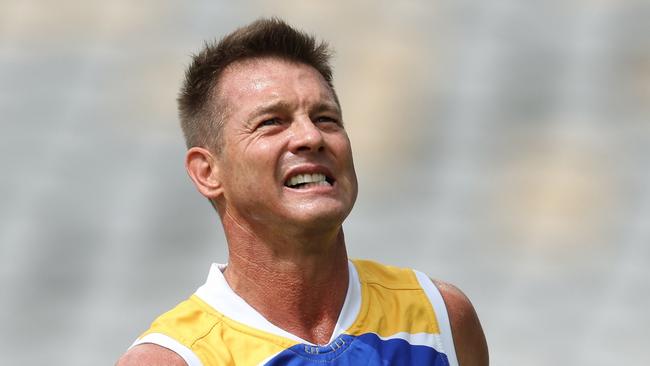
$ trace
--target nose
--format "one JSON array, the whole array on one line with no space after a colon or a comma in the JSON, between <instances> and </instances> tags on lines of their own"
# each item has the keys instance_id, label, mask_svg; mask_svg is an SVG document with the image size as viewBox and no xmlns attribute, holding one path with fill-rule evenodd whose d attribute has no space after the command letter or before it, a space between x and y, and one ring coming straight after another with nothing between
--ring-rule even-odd
<instances>
[{"instance_id":1,"label":"nose","mask_svg":"<svg viewBox=\"0 0 650 366\"><path fill-rule=\"evenodd\" d=\"M307 116L303 116L294 120L291 126L292 134L290 144L290 151L294 153L310 151L315 152L322 151L324 148L324 138L323 133L315 123Z\"/></svg>"}]
</instances>

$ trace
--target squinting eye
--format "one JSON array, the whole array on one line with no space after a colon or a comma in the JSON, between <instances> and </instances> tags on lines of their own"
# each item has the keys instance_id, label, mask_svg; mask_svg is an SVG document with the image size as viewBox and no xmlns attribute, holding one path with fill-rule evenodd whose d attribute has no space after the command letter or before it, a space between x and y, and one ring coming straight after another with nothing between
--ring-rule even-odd
<instances>
[{"instance_id":1,"label":"squinting eye","mask_svg":"<svg viewBox=\"0 0 650 366\"><path fill-rule=\"evenodd\" d=\"M281 120L278 118L272 118L263 121L259 124L260 128L262 126L270 126L277 125L281 123Z\"/></svg>"},{"instance_id":2,"label":"squinting eye","mask_svg":"<svg viewBox=\"0 0 650 366\"><path fill-rule=\"evenodd\" d=\"M321 116L317 117L315 122L327 122L338 123L338 120L335 120L337 119L326 116Z\"/></svg>"}]
</instances>

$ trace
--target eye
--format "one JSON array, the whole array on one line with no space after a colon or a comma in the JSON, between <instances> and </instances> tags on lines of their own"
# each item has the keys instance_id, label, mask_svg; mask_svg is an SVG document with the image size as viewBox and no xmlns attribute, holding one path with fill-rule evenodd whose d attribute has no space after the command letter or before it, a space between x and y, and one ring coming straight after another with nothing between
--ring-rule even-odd
<instances>
[{"instance_id":1,"label":"eye","mask_svg":"<svg viewBox=\"0 0 650 366\"><path fill-rule=\"evenodd\" d=\"M317 116L314 122L317 123L332 123L339 124L339 123L338 119L328 116Z\"/></svg>"},{"instance_id":2,"label":"eye","mask_svg":"<svg viewBox=\"0 0 650 366\"><path fill-rule=\"evenodd\" d=\"M267 119L262 121L258 126L259 127L269 126L273 126L281 124L282 122L279 118L275 117L273 118Z\"/></svg>"}]
</instances>

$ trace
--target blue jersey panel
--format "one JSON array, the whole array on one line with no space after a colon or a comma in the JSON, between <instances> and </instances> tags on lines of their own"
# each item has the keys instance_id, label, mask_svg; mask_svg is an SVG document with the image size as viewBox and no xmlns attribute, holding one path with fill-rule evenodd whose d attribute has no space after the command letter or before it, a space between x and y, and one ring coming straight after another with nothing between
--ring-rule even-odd
<instances>
[{"instance_id":1,"label":"blue jersey panel","mask_svg":"<svg viewBox=\"0 0 650 366\"><path fill-rule=\"evenodd\" d=\"M282 352L265 364L269 366L296 366L319 365L327 364L344 366L375 365L386 365L407 366L416 365L449 366L448 360L445 354L438 352L431 347L419 345L412 345L402 339L396 339L382 340L374 333L369 333L359 336L342 335L329 345L319 347L300 344L292 347Z\"/></svg>"}]
</instances>

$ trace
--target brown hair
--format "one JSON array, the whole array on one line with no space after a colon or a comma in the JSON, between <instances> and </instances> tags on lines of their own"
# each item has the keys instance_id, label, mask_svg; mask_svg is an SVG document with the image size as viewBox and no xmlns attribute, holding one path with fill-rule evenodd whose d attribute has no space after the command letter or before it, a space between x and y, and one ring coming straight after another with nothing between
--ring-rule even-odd
<instances>
[{"instance_id":1,"label":"brown hair","mask_svg":"<svg viewBox=\"0 0 650 366\"><path fill-rule=\"evenodd\" d=\"M323 77L333 91L332 76L332 69L329 63L331 52L326 42L317 43L314 37L293 28L278 18L261 18L246 26L242 27L227 35L218 42L207 43L199 53L194 55L191 63L185 72L185 80L178 98L179 116L187 147L202 146L220 151L220 134L223 123L223 114L220 107L210 103L221 75L227 66L235 62L253 58L268 57L277 57L306 64L315 68Z\"/></svg>"}]
</instances>

